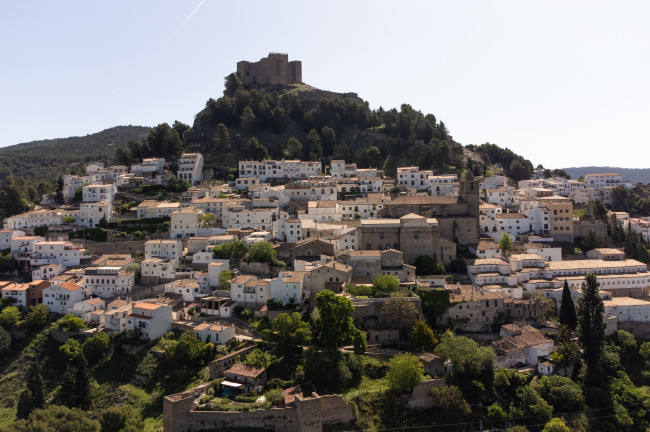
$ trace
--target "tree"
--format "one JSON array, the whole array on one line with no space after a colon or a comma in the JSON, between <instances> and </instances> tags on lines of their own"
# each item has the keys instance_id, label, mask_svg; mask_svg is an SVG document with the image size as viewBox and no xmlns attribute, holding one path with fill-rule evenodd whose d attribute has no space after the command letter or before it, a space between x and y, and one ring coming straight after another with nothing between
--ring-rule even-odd
<instances>
[{"instance_id":1,"label":"tree","mask_svg":"<svg viewBox=\"0 0 650 432\"><path fill-rule=\"evenodd\" d=\"M334 130L327 126L324 126L321 130L320 136L323 147L323 151L325 155L329 155L333 154L336 143L336 136Z\"/></svg>"},{"instance_id":2,"label":"tree","mask_svg":"<svg viewBox=\"0 0 650 432\"><path fill-rule=\"evenodd\" d=\"M280 263L277 258L277 251L273 247L272 243L265 241L261 241L256 243L251 247L246 256L245 259L246 262L254 262L267 263L272 266L278 266Z\"/></svg>"},{"instance_id":3,"label":"tree","mask_svg":"<svg viewBox=\"0 0 650 432\"><path fill-rule=\"evenodd\" d=\"M411 329L409 333L409 338L418 351L424 352L431 349L437 342L434 333L432 329L424 320L418 319L415 323Z\"/></svg>"},{"instance_id":4,"label":"tree","mask_svg":"<svg viewBox=\"0 0 650 432\"><path fill-rule=\"evenodd\" d=\"M298 159L302 158L303 147L300 141L294 137L290 137L287 142L287 147L283 152L283 156L289 159Z\"/></svg>"},{"instance_id":5,"label":"tree","mask_svg":"<svg viewBox=\"0 0 650 432\"><path fill-rule=\"evenodd\" d=\"M285 131L287 127L288 123L288 118L286 112L281 106L277 106L271 110L270 115L270 126L271 130L275 133L281 133Z\"/></svg>"},{"instance_id":6,"label":"tree","mask_svg":"<svg viewBox=\"0 0 650 432\"><path fill-rule=\"evenodd\" d=\"M82 353L81 344L77 341L71 338L69 338L66 342L59 347L59 352L63 359L66 364L69 364L76 360Z\"/></svg>"},{"instance_id":7,"label":"tree","mask_svg":"<svg viewBox=\"0 0 650 432\"><path fill-rule=\"evenodd\" d=\"M93 420L82 410L75 408L71 409L60 405L51 405L43 409L36 410L25 420L16 421L12 426L12 432L100 432L100 426L97 420Z\"/></svg>"},{"instance_id":8,"label":"tree","mask_svg":"<svg viewBox=\"0 0 650 432\"><path fill-rule=\"evenodd\" d=\"M106 216L102 216L102 217L99 221L97 225L98 227L103 228L107 228L108 226L108 222Z\"/></svg>"},{"instance_id":9,"label":"tree","mask_svg":"<svg viewBox=\"0 0 650 432\"><path fill-rule=\"evenodd\" d=\"M223 271L219 273L219 285L221 288L228 289L230 288L230 281L231 281L233 277L233 273L229 271Z\"/></svg>"},{"instance_id":10,"label":"tree","mask_svg":"<svg viewBox=\"0 0 650 432\"><path fill-rule=\"evenodd\" d=\"M245 241L239 240L233 240L231 241L227 241L220 245L215 246L213 254L214 258L221 259L240 260L247 254L249 250L248 246Z\"/></svg>"},{"instance_id":11,"label":"tree","mask_svg":"<svg viewBox=\"0 0 650 432\"><path fill-rule=\"evenodd\" d=\"M516 397L516 392L521 388L528 385L528 381L530 380L530 374L526 373L521 373L515 370L511 370L501 367L494 373L494 389L498 399L502 406L508 406Z\"/></svg>"},{"instance_id":12,"label":"tree","mask_svg":"<svg viewBox=\"0 0 650 432\"><path fill-rule=\"evenodd\" d=\"M145 426L139 413L130 407L125 405L113 406L108 408L102 412L99 418L99 422L101 427L101 432L136 432L144 430Z\"/></svg>"},{"instance_id":13,"label":"tree","mask_svg":"<svg viewBox=\"0 0 650 432\"><path fill-rule=\"evenodd\" d=\"M85 325L82 319L71 314L67 314L55 322L56 328L66 331L74 332L85 328Z\"/></svg>"},{"instance_id":14,"label":"tree","mask_svg":"<svg viewBox=\"0 0 650 432\"><path fill-rule=\"evenodd\" d=\"M326 347L333 348L337 348L351 343L354 344L355 353L361 353L365 352L367 345L365 334L355 327L351 315L353 308L352 302L348 298L337 296L330 290L324 290L316 294L315 303L318 310L317 317L315 321L316 337L320 344Z\"/></svg>"},{"instance_id":15,"label":"tree","mask_svg":"<svg viewBox=\"0 0 650 432\"><path fill-rule=\"evenodd\" d=\"M76 359L75 383L74 388L74 406L85 410L89 408L91 404L90 383L90 377L87 360L82 352Z\"/></svg>"},{"instance_id":16,"label":"tree","mask_svg":"<svg viewBox=\"0 0 650 432\"><path fill-rule=\"evenodd\" d=\"M177 344L173 347L172 354L172 358L176 365L189 368L193 368L202 364L205 359L205 346L194 332L188 329L180 338Z\"/></svg>"},{"instance_id":17,"label":"tree","mask_svg":"<svg viewBox=\"0 0 650 432\"><path fill-rule=\"evenodd\" d=\"M509 235L506 231L502 236L499 241L499 245L500 249L504 255L513 250L513 245Z\"/></svg>"},{"instance_id":18,"label":"tree","mask_svg":"<svg viewBox=\"0 0 650 432\"><path fill-rule=\"evenodd\" d=\"M146 141L146 144L150 153L154 156L176 159L182 153L183 147L182 141L177 131L173 129L166 123L163 123L156 126L149 134Z\"/></svg>"},{"instance_id":19,"label":"tree","mask_svg":"<svg viewBox=\"0 0 650 432\"><path fill-rule=\"evenodd\" d=\"M251 137L248 142L247 151L247 155L248 159L260 161L264 160L269 159L269 155L267 150L264 146L260 144L256 137Z\"/></svg>"},{"instance_id":20,"label":"tree","mask_svg":"<svg viewBox=\"0 0 650 432\"><path fill-rule=\"evenodd\" d=\"M41 329L46 324L49 317L50 312L48 307L43 304L38 304L40 305L30 306L29 311L26 316L24 323L25 327L31 330Z\"/></svg>"},{"instance_id":21,"label":"tree","mask_svg":"<svg viewBox=\"0 0 650 432\"><path fill-rule=\"evenodd\" d=\"M104 332L100 332L85 341L82 346L83 353L90 362L93 362L101 358L108 349L110 344L110 339L108 335Z\"/></svg>"},{"instance_id":22,"label":"tree","mask_svg":"<svg viewBox=\"0 0 650 432\"><path fill-rule=\"evenodd\" d=\"M459 386L468 400L479 400L493 389L494 377L493 365L495 355L493 349L486 347L479 347L475 341L462 336L455 336L448 332L440 340L434 352L445 360L451 360L454 368L449 377L449 382Z\"/></svg>"},{"instance_id":23,"label":"tree","mask_svg":"<svg viewBox=\"0 0 650 432\"><path fill-rule=\"evenodd\" d=\"M307 159L314 161L321 160L323 157L323 148L321 142L320 137L315 129L311 129L308 134L307 138L308 148L308 152Z\"/></svg>"},{"instance_id":24,"label":"tree","mask_svg":"<svg viewBox=\"0 0 650 432\"><path fill-rule=\"evenodd\" d=\"M264 367L268 367L270 363L271 359L269 355L259 349L255 349L250 353L247 356L244 363L255 366Z\"/></svg>"},{"instance_id":25,"label":"tree","mask_svg":"<svg viewBox=\"0 0 650 432\"><path fill-rule=\"evenodd\" d=\"M184 142L184 134L192 128L188 125L177 120L175 120L172 126L172 129L177 132L178 135L182 142L183 140Z\"/></svg>"},{"instance_id":26,"label":"tree","mask_svg":"<svg viewBox=\"0 0 650 432\"><path fill-rule=\"evenodd\" d=\"M575 330L577 326L577 319L575 307L567 281L565 279L562 295L562 303L560 309L560 323L565 325L571 330Z\"/></svg>"},{"instance_id":27,"label":"tree","mask_svg":"<svg viewBox=\"0 0 650 432\"><path fill-rule=\"evenodd\" d=\"M20 313L18 307L14 306L10 306L3 309L0 313L0 325L6 328L10 328L16 326L20 318Z\"/></svg>"},{"instance_id":28,"label":"tree","mask_svg":"<svg viewBox=\"0 0 650 432\"><path fill-rule=\"evenodd\" d=\"M422 255L415 258L416 275L420 276L431 275L441 275L445 273L445 267L442 262L438 262L436 258L428 255Z\"/></svg>"},{"instance_id":29,"label":"tree","mask_svg":"<svg viewBox=\"0 0 650 432\"><path fill-rule=\"evenodd\" d=\"M550 420L552 413L552 408L531 386L525 386L517 390L515 401L511 406L511 416L525 418L528 423L534 424L545 423Z\"/></svg>"},{"instance_id":30,"label":"tree","mask_svg":"<svg viewBox=\"0 0 650 432\"><path fill-rule=\"evenodd\" d=\"M304 345L308 345L311 341L311 331L309 327L309 323L303 321L299 312L293 312L291 315L284 313L278 315L271 323L271 328L263 330L262 335L263 340L275 344L278 351L283 354L288 354L294 351L295 349Z\"/></svg>"},{"instance_id":31,"label":"tree","mask_svg":"<svg viewBox=\"0 0 650 432\"><path fill-rule=\"evenodd\" d=\"M172 192L178 193L187 191L191 187L191 183L187 180L180 180L176 175L171 175L167 183L167 191Z\"/></svg>"},{"instance_id":32,"label":"tree","mask_svg":"<svg viewBox=\"0 0 650 432\"><path fill-rule=\"evenodd\" d=\"M602 384L599 371L600 367L600 358L603 348L605 333L605 323L603 318L604 308L603 301L599 294L599 283L594 273L588 273L582 285L583 296L578 300L578 309L577 314L579 335L584 351L584 356L587 368L587 372L586 381L587 385L595 385Z\"/></svg>"},{"instance_id":33,"label":"tree","mask_svg":"<svg viewBox=\"0 0 650 432\"><path fill-rule=\"evenodd\" d=\"M227 126L220 122L217 126L214 139L214 142L218 150L224 153L229 153L232 149L232 141Z\"/></svg>"},{"instance_id":34,"label":"tree","mask_svg":"<svg viewBox=\"0 0 650 432\"><path fill-rule=\"evenodd\" d=\"M206 227L214 227L217 221L217 217L215 214L211 213L204 213L199 216L199 220L202 225Z\"/></svg>"},{"instance_id":35,"label":"tree","mask_svg":"<svg viewBox=\"0 0 650 432\"><path fill-rule=\"evenodd\" d=\"M582 390L578 384L566 377L555 375L553 376L545 376L540 379L538 383L538 391L541 397L549 403L554 409L554 413L571 412L575 412L582 411L584 407L584 398Z\"/></svg>"},{"instance_id":36,"label":"tree","mask_svg":"<svg viewBox=\"0 0 650 432\"><path fill-rule=\"evenodd\" d=\"M246 106L242 113L242 126L247 129L251 131L256 131L260 130L261 126L261 122L255 114L250 106Z\"/></svg>"},{"instance_id":37,"label":"tree","mask_svg":"<svg viewBox=\"0 0 650 432\"><path fill-rule=\"evenodd\" d=\"M443 418L450 420L455 419L461 419L471 415L471 407L463 397L462 393L458 387L451 385L453 386L432 387L431 393L434 407L442 414Z\"/></svg>"},{"instance_id":38,"label":"tree","mask_svg":"<svg viewBox=\"0 0 650 432\"><path fill-rule=\"evenodd\" d=\"M541 431L544 432L570 432L570 430L560 418L553 418L543 427L545 428Z\"/></svg>"},{"instance_id":39,"label":"tree","mask_svg":"<svg viewBox=\"0 0 650 432\"><path fill-rule=\"evenodd\" d=\"M412 391L416 384L423 380L424 376L423 366L418 357L407 353L395 355L388 363L389 369L386 378L392 391L398 394L407 393Z\"/></svg>"},{"instance_id":40,"label":"tree","mask_svg":"<svg viewBox=\"0 0 650 432\"><path fill-rule=\"evenodd\" d=\"M381 308L381 314L390 328L399 330L402 335L405 335L408 329L414 325L419 316L418 311L412 301L404 297L394 297L386 300Z\"/></svg>"},{"instance_id":41,"label":"tree","mask_svg":"<svg viewBox=\"0 0 650 432\"><path fill-rule=\"evenodd\" d=\"M76 375L76 368L74 363L68 363L65 372L63 376L62 384L60 388L58 393L60 402L64 405L69 408L74 408L76 405L75 384Z\"/></svg>"},{"instance_id":42,"label":"tree","mask_svg":"<svg viewBox=\"0 0 650 432\"><path fill-rule=\"evenodd\" d=\"M374 276L372 280L373 292L373 297L387 297L392 293L396 292L399 287L399 279L394 276L387 274L383 274Z\"/></svg>"},{"instance_id":43,"label":"tree","mask_svg":"<svg viewBox=\"0 0 650 432\"><path fill-rule=\"evenodd\" d=\"M9 350L11 346L11 337L9 333L1 326L0 327L0 353L3 353Z\"/></svg>"},{"instance_id":44,"label":"tree","mask_svg":"<svg viewBox=\"0 0 650 432\"><path fill-rule=\"evenodd\" d=\"M32 362L26 377L27 387L21 394L17 406L17 418L22 419L27 419L30 413L36 409L44 408L43 407L45 403L44 390L41 375L38 366L35 362Z\"/></svg>"}]
</instances>

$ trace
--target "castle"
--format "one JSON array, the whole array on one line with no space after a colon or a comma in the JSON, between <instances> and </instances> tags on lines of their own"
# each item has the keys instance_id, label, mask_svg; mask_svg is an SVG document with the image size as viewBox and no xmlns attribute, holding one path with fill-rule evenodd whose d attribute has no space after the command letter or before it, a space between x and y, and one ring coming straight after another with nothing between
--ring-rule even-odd
<instances>
[{"instance_id":1,"label":"castle","mask_svg":"<svg viewBox=\"0 0 650 432\"><path fill-rule=\"evenodd\" d=\"M289 62L287 53L269 53L268 57L262 58L260 61L252 63L247 61L241 61L237 63L237 71L243 77L244 81L247 85L275 85L279 84L283 85L302 82L302 66L301 61L293 61Z\"/></svg>"}]
</instances>

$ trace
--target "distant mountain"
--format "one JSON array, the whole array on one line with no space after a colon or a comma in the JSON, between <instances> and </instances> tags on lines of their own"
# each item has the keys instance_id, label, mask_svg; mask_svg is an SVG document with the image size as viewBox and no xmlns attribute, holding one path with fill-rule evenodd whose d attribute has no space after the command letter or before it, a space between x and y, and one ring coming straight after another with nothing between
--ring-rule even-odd
<instances>
[{"instance_id":1,"label":"distant mountain","mask_svg":"<svg viewBox=\"0 0 650 432\"><path fill-rule=\"evenodd\" d=\"M579 167L565 168L565 171L570 174L572 179L577 179L581 176L585 176L586 174L605 173L620 173L625 181L627 180L634 184L641 183L646 184L650 184L650 168L633 169L629 168L622 168L603 166L590 166L588 167Z\"/></svg>"},{"instance_id":2,"label":"distant mountain","mask_svg":"<svg viewBox=\"0 0 650 432\"><path fill-rule=\"evenodd\" d=\"M0 180L12 174L17 177L23 177L35 186L41 182L49 182L53 184L62 175L81 169L83 165L94 161L112 164L116 148L125 147L130 140L143 140L152 128L146 127L129 125L110 128L100 132L80 137L74 137L34 141L0 148Z\"/></svg>"}]
</instances>

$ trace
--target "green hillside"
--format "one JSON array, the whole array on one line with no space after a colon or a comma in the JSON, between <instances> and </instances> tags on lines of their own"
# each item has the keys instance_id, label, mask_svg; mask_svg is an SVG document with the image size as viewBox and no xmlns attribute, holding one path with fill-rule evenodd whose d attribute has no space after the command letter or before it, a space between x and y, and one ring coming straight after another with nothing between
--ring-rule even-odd
<instances>
[{"instance_id":1,"label":"green hillside","mask_svg":"<svg viewBox=\"0 0 650 432\"><path fill-rule=\"evenodd\" d=\"M25 178L30 185L37 186L41 181L54 185L59 176L79 169L84 164L94 161L108 163L112 163L115 149L126 146L129 140L141 140L146 137L151 128L131 125L110 128L97 133L84 136L44 140L29 142L0 148L0 180L12 175Z\"/></svg>"}]
</instances>

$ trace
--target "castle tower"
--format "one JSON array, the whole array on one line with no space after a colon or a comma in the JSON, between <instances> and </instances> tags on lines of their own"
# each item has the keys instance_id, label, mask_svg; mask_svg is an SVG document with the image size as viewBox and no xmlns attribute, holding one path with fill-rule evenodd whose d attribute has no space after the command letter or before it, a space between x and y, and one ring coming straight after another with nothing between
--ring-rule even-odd
<instances>
[{"instance_id":1,"label":"castle tower","mask_svg":"<svg viewBox=\"0 0 650 432\"><path fill-rule=\"evenodd\" d=\"M459 195L467 205L467 213L478 218L479 211L480 197L480 180L472 178L473 179L463 179L459 180Z\"/></svg>"}]
</instances>

